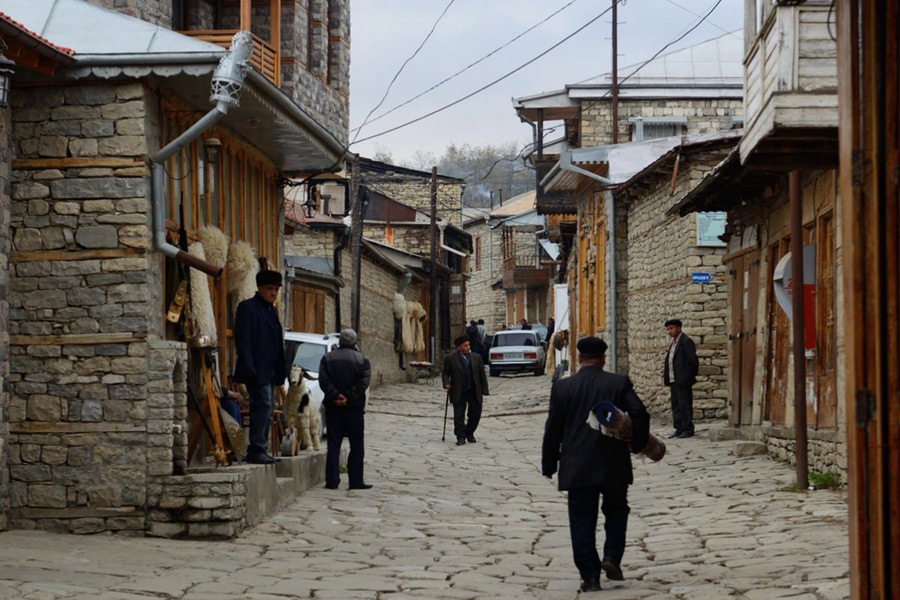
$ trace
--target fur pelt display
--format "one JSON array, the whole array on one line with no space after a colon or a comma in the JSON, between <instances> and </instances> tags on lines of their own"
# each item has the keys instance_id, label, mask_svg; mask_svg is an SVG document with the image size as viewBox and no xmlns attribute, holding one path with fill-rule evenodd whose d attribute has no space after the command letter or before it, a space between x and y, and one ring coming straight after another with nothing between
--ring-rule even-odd
<instances>
[{"instance_id":1,"label":"fur pelt display","mask_svg":"<svg viewBox=\"0 0 900 600\"><path fill-rule=\"evenodd\" d=\"M227 291L232 302L233 310L237 310L238 304L242 301L253 297L256 293L256 275L259 271L259 265L253 248L248 243L241 241L233 242L227 256L226 270L227 282Z\"/></svg>"},{"instance_id":2,"label":"fur pelt display","mask_svg":"<svg viewBox=\"0 0 900 600\"><path fill-rule=\"evenodd\" d=\"M208 275L197 269L190 269L190 313L192 337L191 344L195 347L213 347L217 345L217 330L208 280ZM207 260L203 245L197 241L188 246L188 253L203 260Z\"/></svg>"},{"instance_id":3,"label":"fur pelt display","mask_svg":"<svg viewBox=\"0 0 900 600\"><path fill-rule=\"evenodd\" d=\"M214 226L203 226L196 231L198 239L203 246L208 262L219 268L225 268L228 254L228 237L220 230Z\"/></svg>"},{"instance_id":4,"label":"fur pelt display","mask_svg":"<svg viewBox=\"0 0 900 600\"><path fill-rule=\"evenodd\" d=\"M304 379L310 378L301 367L292 367L289 379L290 384L285 400L284 412L289 426L295 429L295 442L290 452L295 455L298 444L300 449L320 450L320 443L318 434L320 422L320 403L312 398Z\"/></svg>"},{"instance_id":5,"label":"fur pelt display","mask_svg":"<svg viewBox=\"0 0 900 600\"><path fill-rule=\"evenodd\" d=\"M424 323L427 318L427 314L423 306L418 302L407 302L407 316L410 326L410 345L408 351L405 337L404 340L404 351L409 352L420 352L425 350L424 327Z\"/></svg>"},{"instance_id":6,"label":"fur pelt display","mask_svg":"<svg viewBox=\"0 0 900 600\"><path fill-rule=\"evenodd\" d=\"M404 339L410 335L406 332L409 328L409 324L406 318L406 300L402 293L395 293L393 299L393 311L395 322L395 331L394 348L396 352L404 352Z\"/></svg>"}]
</instances>

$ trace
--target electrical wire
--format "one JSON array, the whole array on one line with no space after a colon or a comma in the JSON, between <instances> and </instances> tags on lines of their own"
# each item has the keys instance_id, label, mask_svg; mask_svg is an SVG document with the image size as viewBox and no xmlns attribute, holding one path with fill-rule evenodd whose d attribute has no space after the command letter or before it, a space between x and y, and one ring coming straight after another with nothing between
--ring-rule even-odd
<instances>
[{"instance_id":1,"label":"electrical wire","mask_svg":"<svg viewBox=\"0 0 900 600\"><path fill-rule=\"evenodd\" d=\"M409 58L405 60L390 82L383 96L377 105L370 111L361 125L356 130L356 135L351 143L351 145L357 141L356 138L368 122L373 113L384 103L393 85L408 63L415 57L428 41L440 22L456 0L450 0L439 17L437 18L429 32L418 47Z\"/></svg>"},{"instance_id":2,"label":"electrical wire","mask_svg":"<svg viewBox=\"0 0 900 600\"><path fill-rule=\"evenodd\" d=\"M434 90L453 79L492 56L501 50L507 47L549 20L579 0L570 0L569 2L540 21L492 51L460 70L420 93L415 96L383 113L368 122L373 123L418 99ZM358 130L363 126L361 126L351 130L352 133Z\"/></svg>"},{"instance_id":3,"label":"electrical wire","mask_svg":"<svg viewBox=\"0 0 900 600\"><path fill-rule=\"evenodd\" d=\"M673 0L666 0L666 2L683 10L696 17L702 17L699 13L694 12L686 7L678 3ZM709 24L726 33L734 37L739 37L735 32L729 31L717 24L712 22L713 21L708 21Z\"/></svg>"},{"instance_id":4,"label":"electrical wire","mask_svg":"<svg viewBox=\"0 0 900 600\"><path fill-rule=\"evenodd\" d=\"M426 114L399 125L358 140L354 139L353 143L359 143L373 139L401 129L435 115L470 98L499 83L543 57L591 25L609 12L610 12L612 7L609 7L588 21L576 30L531 59L489 83L466 95Z\"/></svg>"}]
</instances>

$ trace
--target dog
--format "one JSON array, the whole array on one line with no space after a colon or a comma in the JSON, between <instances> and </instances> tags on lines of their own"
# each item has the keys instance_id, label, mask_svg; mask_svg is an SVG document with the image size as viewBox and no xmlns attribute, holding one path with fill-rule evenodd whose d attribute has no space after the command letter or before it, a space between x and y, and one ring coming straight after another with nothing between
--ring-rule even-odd
<instances>
[{"instance_id":1,"label":"dog","mask_svg":"<svg viewBox=\"0 0 900 600\"><path fill-rule=\"evenodd\" d=\"M284 412L289 427L294 429L291 446L291 455L297 455L298 450L313 449L317 451L320 449L319 430L321 418L320 413L320 402L313 399L304 380L317 380L311 376L301 367L292 367L289 379L289 388L285 400Z\"/></svg>"}]
</instances>

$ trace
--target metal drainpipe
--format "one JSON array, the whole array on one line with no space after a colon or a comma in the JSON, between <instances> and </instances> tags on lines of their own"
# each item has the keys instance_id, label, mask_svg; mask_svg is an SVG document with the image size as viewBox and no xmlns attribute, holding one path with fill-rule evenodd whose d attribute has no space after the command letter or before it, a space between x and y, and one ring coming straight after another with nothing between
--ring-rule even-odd
<instances>
[{"instance_id":1,"label":"metal drainpipe","mask_svg":"<svg viewBox=\"0 0 900 600\"><path fill-rule=\"evenodd\" d=\"M166 239L163 193L165 182L164 162L189 144L226 115L231 105L238 106L238 97L247 68L247 60L252 49L252 39L249 32L241 32L235 34L229 51L221 60L213 76L211 100L216 101L216 106L180 136L155 153L149 156L151 163L151 199L154 248L165 255L214 277L221 275L222 269L195 257L169 243Z\"/></svg>"},{"instance_id":2,"label":"metal drainpipe","mask_svg":"<svg viewBox=\"0 0 900 600\"><path fill-rule=\"evenodd\" d=\"M607 296L609 305L610 333L610 351L609 371L616 372L617 366L617 288L616 266L615 211L615 196L610 191L609 198L607 232L607 237L609 248L608 254L607 269L609 284L607 288L608 292Z\"/></svg>"}]
</instances>

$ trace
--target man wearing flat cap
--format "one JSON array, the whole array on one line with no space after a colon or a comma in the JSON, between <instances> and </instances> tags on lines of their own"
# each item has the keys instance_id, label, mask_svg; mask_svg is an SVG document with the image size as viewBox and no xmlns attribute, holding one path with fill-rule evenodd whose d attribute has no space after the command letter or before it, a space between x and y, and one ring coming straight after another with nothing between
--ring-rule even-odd
<instances>
[{"instance_id":1,"label":"man wearing flat cap","mask_svg":"<svg viewBox=\"0 0 900 600\"><path fill-rule=\"evenodd\" d=\"M358 334L352 329L343 329L339 337L339 347L324 355L319 365L319 383L324 395L324 404L326 415L327 445L325 487L329 489L337 489L340 483L339 460L343 437L348 437L350 446L347 469L350 490L364 490L374 487L364 481L364 417L366 405L366 391L370 385L371 371L370 362L357 347Z\"/></svg>"},{"instance_id":2,"label":"man wearing flat cap","mask_svg":"<svg viewBox=\"0 0 900 600\"><path fill-rule=\"evenodd\" d=\"M453 406L454 422L454 433L457 439L456 446L477 442L474 434L481 418L483 395L489 395L488 383L482 358L479 354L471 352L471 345L468 336L462 335L453 340L457 350L445 357L442 374L442 382ZM466 421L466 412L468 408L468 421Z\"/></svg>"},{"instance_id":3,"label":"man wearing flat cap","mask_svg":"<svg viewBox=\"0 0 900 600\"><path fill-rule=\"evenodd\" d=\"M283 280L279 271L263 270L256 275L257 292L254 297L243 301L238 305L234 323L234 334L237 357L233 381L245 384L249 393L250 415L250 428L249 443L245 461L256 464L270 464L279 461L267 453L267 443L272 422L274 386L283 384L288 371L284 349L284 335L275 304Z\"/></svg>"},{"instance_id":4,"label":"man wearing flat cap","mask_svg":"<svg viewBox=\"0 0 900 600\"><path fill-rule=\"evenodd\" d=\"M629 378L605 371L607 344L599 338L589 337L577 341L579 368L576 374L553 383L542 448L542 473L549 479L558 472L559 490L568 490L568 512L574 561L581 577L581 591L599 591L601 570L612 580L624 580L621 564L625 549L628 517L630 511L627 500L628 486L634 481L630 454L640 452L646 445L649 433L649 414L637 395ZM630 417L634 435L630 443L608 436L588 425L587 421L591 408L602 402L610 402ZM605 536L602 561L596 547L596 529L598 521L598 507L603 511Z\"/></svg>"},{"instance_id":5,"label":"man wearing flat cap","mask_svg":"<svg viewBox=\"0 0 900 600\"><path fill-rule=\"evenodd\" d=\"M670 388L670 398L675 431L668 437L673 438L688 438L694 436L693 411L693 397L692 386L696 383L696 379L699 369L699 362L694 341L682 332L682 322L676 318L665 321L666 332L673 340L666 355L663 376L665 385Z\"/></svg>"}]
</instances>

